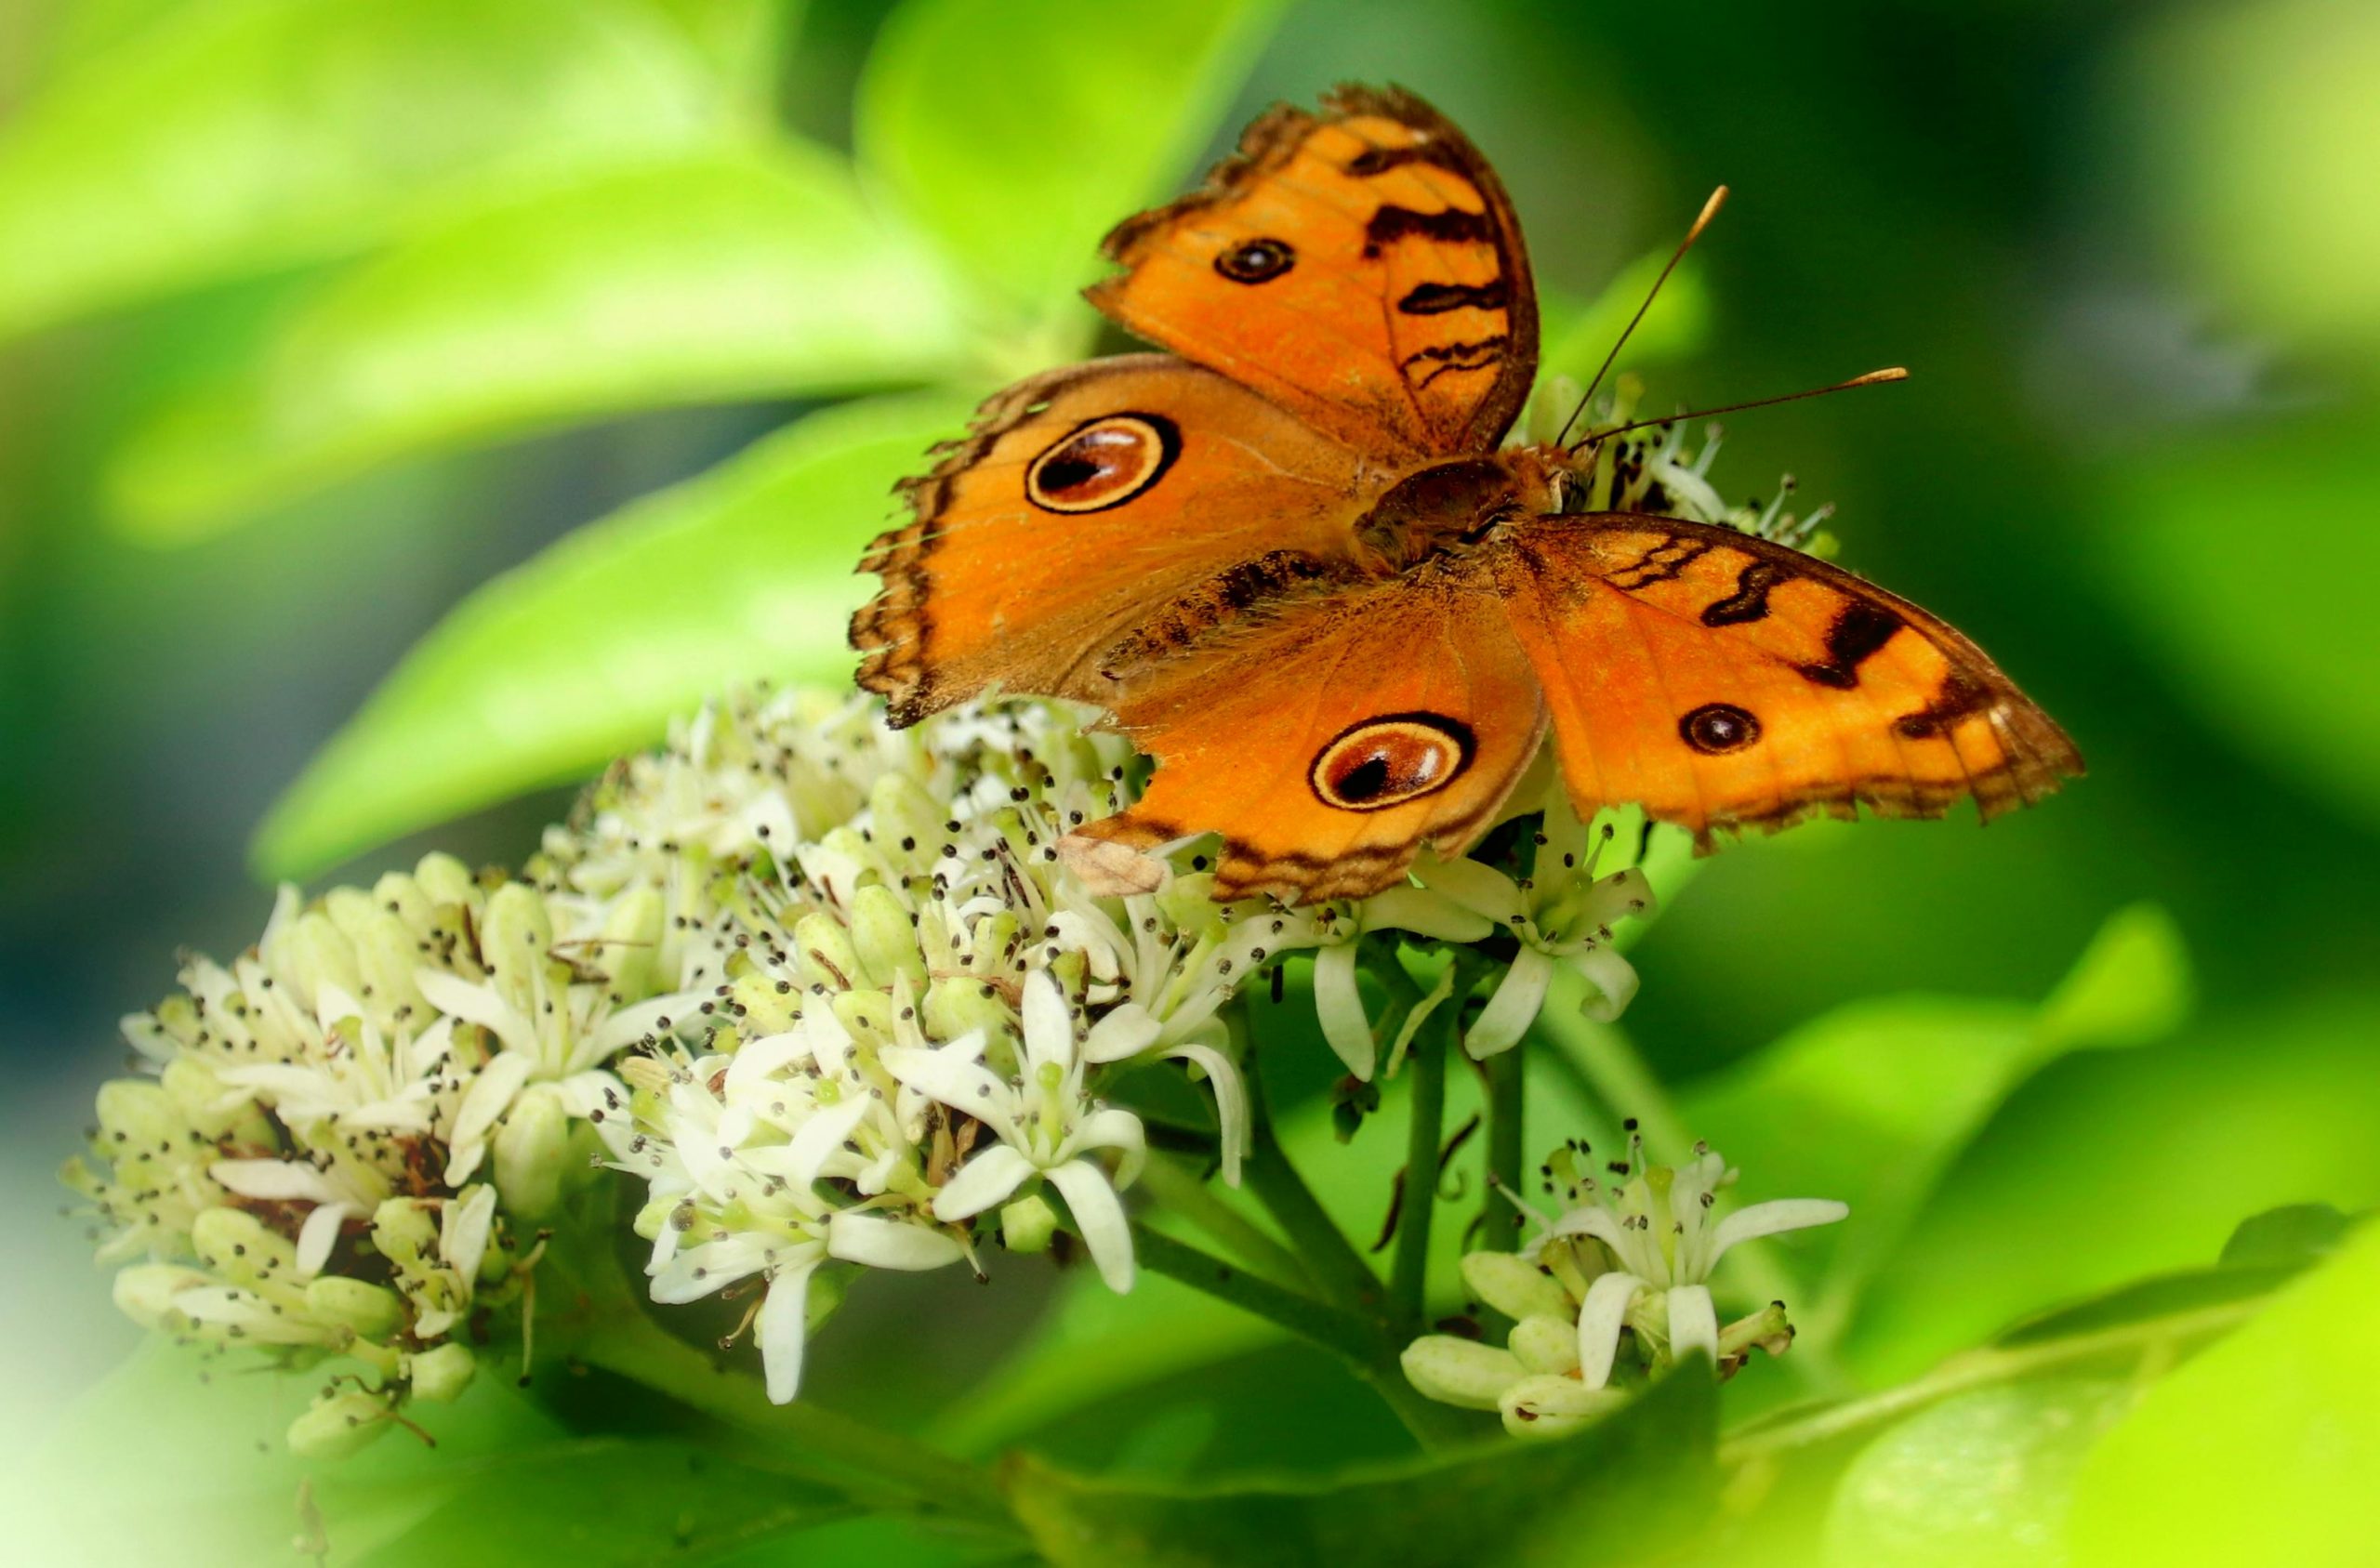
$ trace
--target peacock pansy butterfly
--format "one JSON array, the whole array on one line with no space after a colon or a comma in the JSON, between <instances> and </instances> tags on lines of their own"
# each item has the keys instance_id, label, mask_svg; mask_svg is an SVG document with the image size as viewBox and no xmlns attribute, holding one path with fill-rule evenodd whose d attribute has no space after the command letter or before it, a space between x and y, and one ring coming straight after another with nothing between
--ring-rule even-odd
<instances>
[{"instance_id":1,"label":"peacock pansy butterfly","mask_svg":"<svg viewBox=\"0 0 2380 1568\"><path fill-rule=\"evenodd\" d=\"M1123 269L1087 292L1109 319L1168 351L1117 356L1038 375L992 397L929 473L904 485L913 516L879 538L861 562L883 586L851 625L860 678L902 725L993 689L1096 704L1159 765L1138 803L1070 837L1068 853L1102 887L1152 886L1138 852L1213 832L1219 898L1267 893L1293 902L1365 895L1398 881L1422 845L1456 855L1487 831L1551 727L1565 784L1581 814L1628 802L1709 842L1713 829L1775 828L1814 813L1933 816L1971 797L1985 819L2051 794L2082 765L2069 740L1967 638L1914 605L1790 547L1726 527L1633 513L1565 510L1593 449L1500 444L1527 399L1538 365L1537 304L1519 226L1495 173L1460 130L1408 92L1342 87L1316 114L1283 105L1257 120L1197 192L1119 225L1104 248Z\"/></svg>"}]
</instances>

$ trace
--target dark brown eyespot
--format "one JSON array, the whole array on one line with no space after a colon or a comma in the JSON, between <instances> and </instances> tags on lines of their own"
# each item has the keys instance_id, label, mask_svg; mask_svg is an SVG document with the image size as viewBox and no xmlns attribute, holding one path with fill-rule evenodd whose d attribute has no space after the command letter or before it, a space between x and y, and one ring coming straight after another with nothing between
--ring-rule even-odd
<instances>
[{"instance_id":1,"label":"dark brown eyespot","mask_svg":"<svg viewBox=\"0 0 2380 1568\"><path fill-rule=\"evenodd\" d=\"M1679 723L1680 735L1697 751L1715 755L1735 752L1753 744L1760 737L1762 728L1754 715L1741 707L1726 704L1708 704L1691 710Z\"/></svg>"},{"instance_id":2,"label":"dark brown eyespot","mask_svg":"<svg viewBox=\"0 0 2380 1568\"><path fill-rule=\"evenodd\" d=\"M1295 265L1295 250L1287 241L1267 237L1243 241L1224 250L1216 257L1213 265L1222 275L1235 282L1249 284L1262 283L1287 272Z\"/></svg>"},{"instance_id":3,"label":"dark brown eyespot","mask_svg":"<svg viewBox=\"0 0 2380 1568\"><path fill-rule=\"evenodd\" d=\"M1085 513L1118 506L1153 486L1180 454L1180 431L1171 420L1147 413L1106 415L1079 427L1041 454L1026 471L1026 498L1042 509L1063 513Z\"/></svg>"},{"instance_id":4,"label":"dark brown eyespot","mask_svg":"<svg viewBox=\"0 0 2380 1568\"><path fill-rule=\"evenodd\" d=\"M1319 752L1310 771L1311 788L1325 804L1348 810L1380 810L1427 796L1451 784L1469 766L1474 744L1472 730L1456 720L1430 713L1406 713L1363 721L1342 732Z\"/></svg>"}]
</instances>

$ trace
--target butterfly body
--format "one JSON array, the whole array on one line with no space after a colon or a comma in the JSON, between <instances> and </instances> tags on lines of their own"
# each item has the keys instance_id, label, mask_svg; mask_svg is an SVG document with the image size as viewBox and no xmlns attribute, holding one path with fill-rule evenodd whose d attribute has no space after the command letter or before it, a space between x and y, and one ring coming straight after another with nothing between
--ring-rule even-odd
<instances>
[{"instance_id":1,"label":"butterfly body","mask_svg":"<svg viewBox=\"0 0 2380 1568\"><path fill-rule=\"evenodd\" d=\"M1629 801L1695 832L1778 826L1814 812L1936 815L1972 797L1985 816L2041 797L2081 766L2069 742L1972 643L1937 618L1825 562L1726 526L1580 509L1598 449L1501 445L1536 376L1536 309L1518 225L1490 167L1452 125L1408 94L1342 88L1318 115L1284 108L1261 119L1199 192L1122 224L1106 244L1124 270L1089 291L1104 312L1164 349L1049 371L996 395L929 473L904 487L914 514L862 560L884 587L853 620L862 679L903 723L990 690L1075 699L1103 706L1160 766L1131 810L1083 826L1067 846L1094 880L1121 888L1145 874L1131 853L1218 833L1217 895L1361 896L1396 881L1424 843L1451 855L1484 834L1551 730L1567 787L1581 811Z\"/></svg>"}]
</instances>

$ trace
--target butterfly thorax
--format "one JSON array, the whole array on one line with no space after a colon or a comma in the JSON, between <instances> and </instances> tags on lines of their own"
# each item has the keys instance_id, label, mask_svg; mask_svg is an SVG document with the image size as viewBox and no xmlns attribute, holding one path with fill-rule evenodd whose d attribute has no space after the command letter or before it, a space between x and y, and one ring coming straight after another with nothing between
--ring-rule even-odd
<instances>
[{"instance_id":1,"label":"butterfly thorax","mask_svg":"<svg viewBox=\"0 0 2380 1568\"><path fill-rule=\"evenodd\" d=\"M1460 459L1420 468L1391 486L1355 526L1359 544L1388 573L1400 574L1438 556L1464 552L1488 538L1498 525L1554 509L1552 491L1543 457L1533 448L1514 448L1480 457Z\"/></svg>"}]
</instances>

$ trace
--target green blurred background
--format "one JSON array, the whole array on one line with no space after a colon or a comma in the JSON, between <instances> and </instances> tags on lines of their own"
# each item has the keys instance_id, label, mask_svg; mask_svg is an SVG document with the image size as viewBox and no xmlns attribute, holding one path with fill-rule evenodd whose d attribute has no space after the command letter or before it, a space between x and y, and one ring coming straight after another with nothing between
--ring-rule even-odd
<instances>
[{"instance_id":1,"label":"green blurred background","mask_svg":"<svg viewBox=\"0 0 2380 1568\"><path fill-rule=\"evenodd\" d=\"M2074 734L2092 773L2049 805L2001 823L1820 824L1721 854L1645 943L1632 1031L1665 1074L1691 1081L1847 1001L1893 992L2038 999L2113 911L2147 900L2172 913L2200 979L2195 1021L2152 1051L2079 1054L2043 1069L1963 1152L1849 1346L1870 1373L1908 1372L2030 1305L2212 1255L2233 1222L2267 1203L2380 1197L2380 9L2355 1L1691 7L1316 0L1251 20L1197 62L1206 74L1117 178L1142 190L1078 224L1083 234L1179 185L1262 105L1350 79L1403 82L1463 124L1507 178L1549 294L1591 300L1630 262L1669 244L1714 183L1735 194L1695 261L1709 316L1695 352L1644 366L1656 405L1728 401L1902 362L1910 384L1735 418L1718 470L1725 491L1765 494L1782 469L1838 507L1843 560L1968 630ZM269 906L259 863L340 876L321 858L368 827L254 842L259 823L397 663L472 589L614 508L706 469L835 394L876 385L968 386L1082 339L1011 309L998 355L939 347L993 308L879 274L905 316L800 356L736 358L737 279L668 269L581 291L592 321L650 318L649 331L568 337L551 386L471 402L540 352L506 291L571 288L569 235L673 231L698 191L676 162L794 135L848 151L854 93L889 6L688 0L414 5L377 29L341 4L20 0L0 11L0 1040L7 1069L5 1367L23 1400L63 1397L130 1344L46 1182L119 1055L113 1020L162 994L181 944L228 954L253 939ZM443 844L479 860L517 861L589 758L653 731L666 692L602 692L632 597L606 614L556 613L536 634L539 668L597 675L514 692L462 649L436 690L600 715L514 770L545 787L346 863L354 873ZM676 669L813 669L834 654L853 523L801 556L799 517L777 517L707 574L772 584L767 605L722 599L713 647ZM976 7L986 42L939 79L990 148L1039 141L1060 159L1109 156L1069 115L1077 61L1003 53L997 7ZM466 733L426 769L456 802L487 796ZM346 446L346 408L422 396ZM437 280L469 276L476 311L441 317ZM657 370L681 314L708 354ZM997 214L972 266L1005 284ZM1092 32L1142 25L1121 4L1087 12Z\"/></svg>"}]
</instances>

